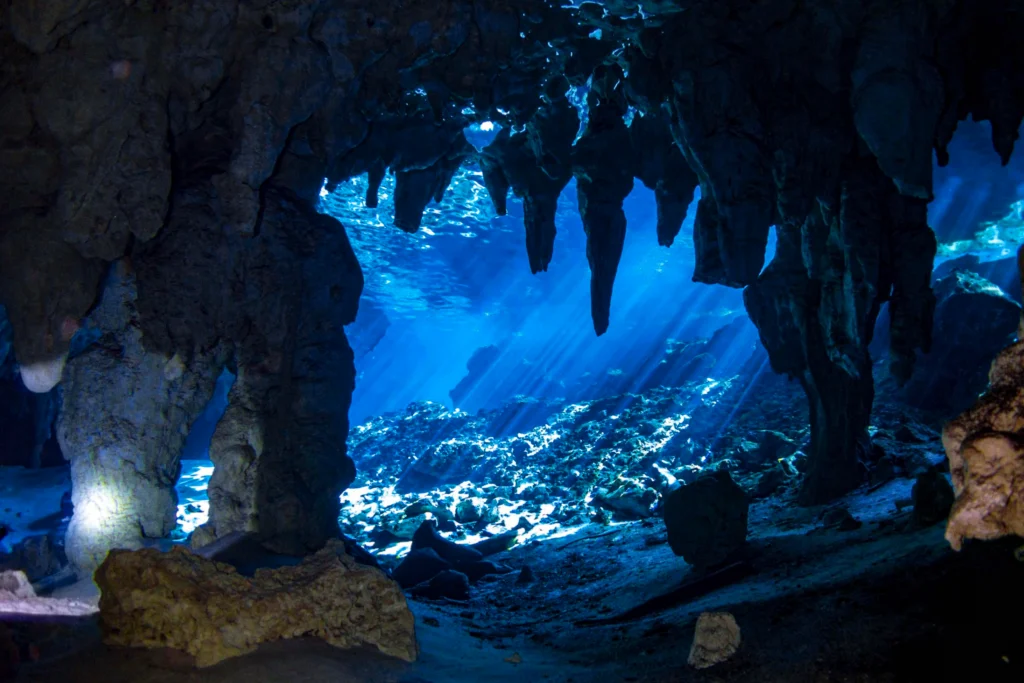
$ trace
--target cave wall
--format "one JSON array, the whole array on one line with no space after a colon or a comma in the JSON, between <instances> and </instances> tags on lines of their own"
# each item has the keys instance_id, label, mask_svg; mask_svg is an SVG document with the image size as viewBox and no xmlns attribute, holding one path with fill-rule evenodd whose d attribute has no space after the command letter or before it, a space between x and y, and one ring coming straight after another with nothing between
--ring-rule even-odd
<instances>
[{"instance_id":1,"label":"cave wall","mask_svg":"<svg viewBox=\"0 0 1024 683\"><path fill-rule=\"evenodd\" d=\"M21 380L17 361L12 352L13 333L4 308L0 305L0 466L14 466L36 468L64 464L56 439L54 429L59 401L59 387L44 393L36 393L29 391Z\"/></svg>"},{"instance_id":2,"label":"cave wall","mask_svg":"<svg viewBox=\"0 0 1024 683\"><path fill-rule=\"evenodd\" d=\"M7 308L24 385L42 394L67 377L63 433L80 496L90 496L92 477L135 457L122 451L107 464L90 455L82 377L132 384L174 360L202 397L221 357L239 373L211 452L220 473L211 485L211 522L196 541L253 529L274 549L296 551L321 545L351 469L343 450L353 357L341 327L355 318L362 276L340 224L313 211L321 185L365 172L372 178L368 205L387 168L396 174L396 227L415 232L426 203L440 200L457 166L474 154L461 131L466 122L487 118L524 132L506 139L545 173L521 177L495 153L487 182L498 208L511 188L532 208L526 236L532 270L546 268L554 235L547 217L551 192L570 175L576 178L590 264L594 328L604 332L626 224L620 205L635 177L654 189L659 201L658 242L670 244L688 192L702 188L694 230L697 281L746 289L746 303L775 369L801 380L811 404L813 440L803 500L819 503L856 486L873 391L868 346L880 303L890 302L892 374L909 378L917 351L928 349L934 298L928 284L936 243L925 219L933 148L942 164L958 121L968 116L991 121L993 147L1006 164L1024 112L1020 3L1015 0L746 1L690 0L637 11L633 2L554 7L538 0L311 1L9 0L0 5L0 299ZM100 319L131 318L132 325L104 327L109 340L64 373L70 341L91 310ZM586 122L577 145L565 147L573 115L557 91L589 84ZM152 459L162 490L176 457L170 441ZM102 287L111 263L124 270L127 296ZM176 434L195 416L189 406L159 426ZM166 526L166 490L149 523L156 530ZM778 231L778 253L764 269L770 226ZM114 420L134 409L122 401L102 408ZM644 120L634 129L623 121L635 109ZM131 350L102 360L103 348ZM111 296L118 314L103 313Z\"/></svg>"}]
</instances>

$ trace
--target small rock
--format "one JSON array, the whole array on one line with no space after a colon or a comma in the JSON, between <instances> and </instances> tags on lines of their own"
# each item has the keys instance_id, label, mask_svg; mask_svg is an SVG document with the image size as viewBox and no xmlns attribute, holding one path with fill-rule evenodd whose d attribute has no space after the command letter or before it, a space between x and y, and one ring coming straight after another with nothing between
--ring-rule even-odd
<instances>
[{"instance_id":1,"label":"small rock","mask_svg":"<svg viewBox=\"0 0 1024 683\"><path fill-rule=\"evenodd\" d=\"M767 498L777 491L789 478L788 474L781 466L777 465L762 473L759 477L754 487L753 498L758 499Z\"/></svg>"},{"instance_id":2,"label":"small rock","mask_svg":"<svg viewBox=\"0 0 1024 683\"><path fill-rule=\"evenodd\" d=\"M429 626L435 627L439 627L440 623L438 619L431 617L427 616L422 619L423 623Z\"/></svg>"},{"instance_id":3,"label":"small rock","mask_svg":"<svg viewBox=\"0 0 1024 683\"><path fill-rule=\"evenodd\" d=\"M427 583L418 585L411 590L413 596L435 600L446 599L461 601L465 601L469 599L470 586L468 577L463 573L452 570L445 570L435 576Z\"/></svg>"},{"instance_id":4,"label":"small rock","mask_svg":"<svg viewBox=\"0 0 1024 683\"><path fill-rule=\"evenodd\" d=\"M451 564L441 557L432 548L421 548L410 551L399 565L392 573L392 577L404 590L428 581L441 572L452 568Z\"/></svg>"},{"instance_id":5,"label":"small rock","mask_svg":"<svg viewBox=\"0 0 1024 683\"><path fill-rule=\"evenodd\" d=\"M843 507L835 507L828 510L823 514L822 522L826 528L835 528L841 531L852 531L861 528L862 522L853 517L847 508Z\"/></svg>"},{"instance_id":6,"label":"small rock","mask_svg":"<svg viewBox=\"0 0 1024 683\"><path fill-rule=\"evenodd\" d=\"M470 500L464 500L457 505L455 513L455 521L461 524L469 524L481 520L481 510Z\"/></svg>"},{"instance_id":7,"label":"small rock","mask_svg":"<svg viewBox=\"0 0 1024 683\"><path fill-rule=\"evenodd\" d=\"M518 531L512 531L482 540L470 546L468 546L480 553L482 557L486 557L506 551L510 549L516 544L518 537Z\"/></svg>"},{"instance_id":8,"label":"small rock","mask_svg":"<svg viewBox=\"0 0 1024 683\"><path fill-rule=\"evenodd\" d=\"M412 550L429 548L435 551L440 557L453 565L467 564L483 559L483 555L477 550L467 545L461 545L440 536L432 520L426 520L416 531L412 540Z\"/></svg>"},{"instance_id":9,"label":"small rock","mask_svg":"<svg viewBox=\"0 0 1024 683\"><path fill-rule=\"evenodd\" d=\"M0 593L5 593L16 598L35 598L36 594L26 574L22 571L14 570L16 571L6 571L0 572Z\"/></svg>"},{"instance_id":10,"label":"small rock","mask_svg":"<svg viewBox=\"0 0 1024 683\"><path fill-rule=\"evenodd\" d=\"M471 583L475 583L484 577L488 576L508 574L514 571L511 567L485 560L458 566L460 570L467 575Z\"/></svg>"},{"instance_id":11,"label":"small rock","mask_svg":"<svg viewBox=\"0 0 1024 683\"><path fill-rule=\"evenodd\" d=\"M519 585L531 583L535 581L535 576L532 568L528 565L524 565L521 570L516 582Z\"/></svg>"},{"instance_id":12,"label":"small rock","mask_svg":"<svg viewBox=\"0 0 1024 683\"><path fill-rule=\"evenodd\" d=\"M946 520L953 505L955 498L952 486L942 473L935 470L923 473L918 476L912 489L913 515L915 522L922 526L930 526L941 521Z\"/></svg>"},{"instance_id":13,"label":"small rock","mask_svg":"<svg viewBox=\"0 0 1024 683\"><path fill-rule=\"evenodd\" d=\"M632 521L652 516L652 507L657 501L659 496L657 491L635 482L627 482L612 491L603 491L594 496L594 504L599 506L611 512L615 518L627 521Z\"/></svg>"},{"instance_id":14,"label":"small rock","mask_svg":"<svg viewBox=\"0 0 1024 683\"><path fill-rule=\"evenodd\" d=\"M915 431L905 424L901 424L896 430L893 435L896 440L903 443L921 443L923 440Z\"/></svg>"},{"instance_id":15,"label":"small rock","mask_svg":"<svg viewBox=\"0 0 1024 683\"><path fill-rule=\"evenodd\" d=\"M882 457L871 467L870 476L870 482L872 485L879 484L890 481L896 477L896 469L895 464L891 458L887 457Z\"/></svg>"},{"instance_id":16,"label":"small rock","mask_svg":"<svg viewBox=\"0 0 1024 683\"><path fill-rule=\"evenodd\" d=\"M741 631L733 615L723 612L714 613L706 612L700 615L697 621L694 639L689 656L688 663L696 669L705 669L725 661L735 654L741 643Z\"/></svg>"}]
</instances>

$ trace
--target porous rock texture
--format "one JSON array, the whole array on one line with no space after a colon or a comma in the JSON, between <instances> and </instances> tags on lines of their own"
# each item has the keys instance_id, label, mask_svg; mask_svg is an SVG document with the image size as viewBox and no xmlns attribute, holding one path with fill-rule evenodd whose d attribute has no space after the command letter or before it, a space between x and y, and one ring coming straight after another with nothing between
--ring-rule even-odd
<instances>
[{"instance_id":1,"label":"porous rock texture","mask_svg":"<svg viewBox=\"0 0 1024 683\"><path fill-rule=\"evenodd\" d=\"M212 354L196 354L190 358L151 352L143 346L138 312L136 277L129 262L121 260L112 267L100 302L89 318L88 326L99 333L98 341L68 363L61 395L62 402L57 431L63 453L70 460L74 511L65 540L65 551L74 569L86 577L102 562L109 548L140 548L144 538L163 538L175 527L177 498L173 489L180 472L179 459L192 421L201 414L213 391L218 368Z\"/></svg>"},{"instance_id":2,"label":"porous rock texture","mask_svg":"<svg viewBox=\"0 0 1024 683\"><path fill-rule=\"evenodd\" d=\"M943 442L949 462L956 499L948 518L946 538L954 549L959 550L967 539L989 540L1010 535L1024 536L1024 341L1011 345L1000 353L992 364L989 389L972 408L947 424L943 432Z\"/></svg>"},{"instance_id":3,"label":"porous rock texture","mask_svg":"<svg viewBox=\"0 0 1024 683\"><path fill-rule=\"evenodd\" d=\"M735 654L741 644L741 631L733 615L725 612L705 612L698 617L695 633L688 660L689 665L699 669L705 669L727 660Z\"/></svg>"},{"instance_id":4,"label":"porous rock texture","mask_svg":"<svg viewBox=\"0 0 1024 683\"><path fill-rule=\"evenodd\" d=\"M206 667L253 650L262 643L285 638L316 637L342 649L368 645L401 660L413 661L417 658L414 618L399 587L378 569L358 564L346 554L342 541L333 541L297 566L258 570L251 579L238 574L233 567L200 557L179 545L166 554L154 549L112 551L95 574L100 591L100 620L105 642L113 646L177 649L193 656L197 667Z\"/></svg>"},{"instance_id":5,"label":"porous rock texture","mask_svg":"<svg viewBox=\"0 0 1024 683\"><path fill-rule=\"evenodd\" d=\"M512 130L504 146L480 161L500 212L509 188L525 197L530 268L543 271L553 249L550 199L574 176L588 241L594 327L599 334L609 325L612 288L625 234L621 202L636 177L654 188L659 202L658 240L670 244L695 182L702 188L694 229L697 281L746 288L745 300L776 371L798 378L809 399L812 434L802 500L811 504L833 498L861 483L873 393L868 346L880 304L891 305L891 373L901 382L911 377L916 351L929 348L934 300L928 281L936 241L926 222L933 148L943 164L957 121L969 116L992 123L994 148L1006 163L1024 112L1020 96L1022 14L1014 0L805 1L688 0L680 3L587 3L565 7L540 0L344 0L172 3L161 0L26 0L0 5L0 296L13 325L13 345L29 389L48 391L59 378L76 328L99 298L109 264L129 256L137 276L136 312L146 354L179 361L201 383L195 359L222 353L239 375L213 450L219 478L211 485L211 521L199 540L256 528L271 547L291 551L318 547L352 469L344 456L345 414L354 373L342 326L355 317L362 277L339 224L314 213L320 187L365 172L371 177L368 205L388 168L396 175L396 226L414 232L426 203L439 200L459 163L475 157L461 130L466 123L491 119ZM574 114L559 90L587 87L584 126L575 148L570 139ZM763 269L769 230L774 224L779 248Z\"/></svg>"}]
</instances>

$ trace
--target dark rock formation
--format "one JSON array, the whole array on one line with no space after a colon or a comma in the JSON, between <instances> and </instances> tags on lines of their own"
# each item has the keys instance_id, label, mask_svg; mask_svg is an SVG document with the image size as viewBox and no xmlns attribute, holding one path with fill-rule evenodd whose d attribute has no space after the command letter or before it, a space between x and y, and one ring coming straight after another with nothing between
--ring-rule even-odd
<instances>
[{"instance_id":1,"label":"dark rock formation","mask_svg":"<svg viewBox=\"0 0 1024 683\"><path fill-rule=\"evenodd\" d=\"M455 543L440 536L433 522L427 521L422 524L413 537L412 550L425 549L431 549L444 560L456 567L480 561L484 557L479 551L471 547Z\"/></svg>"},{"instance_id":2,"label":"dark rock formation","mask_svg":"<svg viewBox=\"0 0 1024 683\"><path fill-rule=\"evenodd\" d=\"M443 570L427 582L415 587L410 591L413 596L434 600L447 599L459 601L465 601L469 599L470 593L470 582L467 576L460 572L452 570Z\"/></svg>"},{"instance_id":3,"label":"dark rock formation","mask_svg":"<svg viewBox=\"0 0 1024 683\"><path fill-rule=\"evenodd\" d=\"M467 374L449 393L455 407L459 407L461 403L485 377L488 370L501 357L501 349L493 344L476 349L467 362Z\"/></svg>"},{"instance_id":4,"label":"dark rock formation","mask_svg":"<svg viewBox=\"0 0 1024 683\"><path fill-rule=\"evenodd\" d=\"M629 128L631 147L636 160L635 175L645 186L654 191L657 204L657 232L659 245L671 246L682 227L689 206L693 199L698 180L671 135L671 123L664 110L657 110L644 115L638 115L634 117Z\"/></svg>"},{"instance_id":5,"label":"dark rock formation","mask_svg":"<svg viewBox=\"0 0 1024 683\"><path fill-rule=\"evenodd\" d=\"M430 548L417 548L410 551L396 568L392 571L392 576L398 583L404 589L413 587L429 581L431 578L452 567L451 563L440 557L437 552Z\"/></svg>"},{"instance_id":6,"label":"dark rock formation","mask_svg":"<svg viewBox=\"0 0 1024 683\"><path fill-rule=\"evenodd\" d=\"M899 395L910 404L946 416L959 413L971 406L988 385L988 369L994 356L1015 338L1022 308L990 282L966 270L957 270L934 285L937 301L934 320L932 351L918 359L918 369Z\"/></svg>"},{"instance_id":7,"label":"dark rock formation","mask_svg":"<svg viewBox=\"0 0 1024 683\"><path fill-rule=\"evenodd\" d=\"M216 468L210 484L211 517L194 543L239 530L258 532L269 549L288 554L302 554L318 547L335 534L339 493L354 479L354 468L345 454L348 409L354 381L353 359L342 326L354 319L363 277L341 225L334 219L314 213L285 192L266 192L259 238L219 244L216 252L234 267L224 276L226 288L217 308L210 306L210 329L170 330L163 340L165 344L209 344L213 335L233 340L226 353L237 378L229 394L229 405L213 436L209 454ZM169 295L173 287L186 287L186 273L174 274L176 256L188 247L189 231L184 224L180 229L154 241L140 256L140 287L160 288ZM154 311L146 329L154 343L163 329L159 313ZM192 336L175 339L182 331Z\"/></svg>"},{"instance_id":8,"label":"dark rock formation","mask_svg":"<svg viewBox=\"0 0 1024 683\"><path fill-rule=\"evenodd\" d=\"M555 77L548 85L543 104L526 125L524 133L513 135L510 129L504 129L480 154L480 164L486 186L498 215L505 215L508 190L523 200L527 252L532 273L546 271L552 257L556 232L555 217L559 195L572 177L572 145L580 123L577 113L564 96L568 83Z\"/></svg>"},{"instance_id":9,"label":"dark rock formation","mask_svg":"<svg viewBox=\"0 0 1024 683\"><path fill-rule=\"evenodd\" d=\"M928 526L946 519L954 502L954 492L944 473L935 470L931 470L918 476L912 489L913 514L916 522L923 526Z\"/></svg>"},{"instance_id":10,"label":"dark rock formation","mask_svg":"<svg viewBox=\"0 0 1024 683\"><path fill-rule=\"evenodd\" d=\"M67 565L67 559L64 552L63 545L59 544L59 540L47 534L42 534L28 537L13 547L11 553L0 552L0 571L13 570L24 572L30 582L38 582L56 574Z\"/></svg>"},{"instance_id":11,"label":"dark rock formation","mask_svg":"<svg viewBox=\"0 0 1024 683\"><path fill-rule=\"evenodd\" d=\"M682 486L666 496L664 504L664 516L670 545L674 553L693 566L702 568L715 566L726 561L746 544L749 501L745 493L732 479L727 471L723 470L699 478L691 484Z\"/></svg>"},{"instance_id":12,"label":"dark rock formation","mask_svg":"<svg viewBox=\"0 0 1024 683\"><path fill-rule=\"evenodd\" d=\"M589 115L587 123L573 152L573 172L576 179L580 215L587 237L587 256L591 271L591 302L593 325L598 336L608 329L613 285L625 241L626 218L621 205L633 187L633 170L628 162L624 164L616 157L630 147L629 131L624 121L627 105L620 91L615 91L623 74L616 67L595 72L587 101Z\"/></svg>"}]
</instances>

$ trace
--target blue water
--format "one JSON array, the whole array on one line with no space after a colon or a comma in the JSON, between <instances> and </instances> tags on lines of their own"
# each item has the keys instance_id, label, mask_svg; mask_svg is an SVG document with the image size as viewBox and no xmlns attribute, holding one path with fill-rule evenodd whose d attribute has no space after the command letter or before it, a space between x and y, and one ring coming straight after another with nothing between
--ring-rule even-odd
<instances>
[{"instance_id":1,"label":"blue water","mask_svg":"<svg viewBox=\"0 0 1024 683\"><path fill-rule=\"evenodd\" d=\"M657 246L655 196L637 181L624 206L628 222L626 245L615 284L609 332L597 338L591 325L586 238L577 212L575 183L570 183L559 200L554 257L547 272L531 275L526 255L521 201L510 196L507 217L496 216L476 165L468 164L459 171L440 204L428 206L420 231L410 235L392 227L394 179L386 177L376 210L364 207L366 178L352 178L321 197L321 210L338 218L346 228L366 278L358 319L345 330L356 353L357 382L350 415L353 426L376 416L405 410L412 402L427 401L472 414L483 408L496 408L521 394L548 399L596 399L579 387L640 386L670 344L706 338L744 314L740 290L692 283L694 203L673 248ZM937 263L973 253L985 262L1012 257L1024 237L1024 157L1017 155L1006 169L991 149L988 124L963 123L950 147L951 165L935 169L935 199L928 211L940 245ZM213 403L190 436L179 492L179 536L203 521L206 513L205 486L212 469L206 450L211 432L224 407L230 383L225 375ZM497 133L497 125L467 128L467 137L479 150ZM454 394L475 352L484 368ZM734 340L737 354L747 354L755 334L750 329ZM730 368L716 368L720 380L746 360L738 357Z\"/></svg>"}]
</instances>

